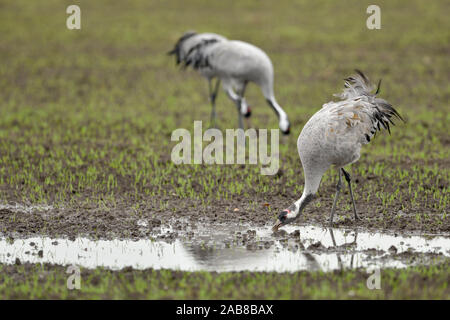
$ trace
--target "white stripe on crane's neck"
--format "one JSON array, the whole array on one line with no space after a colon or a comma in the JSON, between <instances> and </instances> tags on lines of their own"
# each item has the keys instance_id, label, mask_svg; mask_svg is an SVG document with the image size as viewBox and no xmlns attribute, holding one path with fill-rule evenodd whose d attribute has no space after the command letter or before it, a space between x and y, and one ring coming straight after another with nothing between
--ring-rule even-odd
<instances>
[{"instance_id":1,"label":"white stripe on crane's neck","mask_svg":"<svg viewBox=\"0 0 450 320\"><path fill-rule=\"evenodd\" d=\"M280 130L284 133L287 134L289 133L290 127L287 114L284 111L279 105L273 96L271 97L273 98L267 99L268 104L273 108L276 113L278 117Z\"/></svg>"},{"instance_id":2,"label":"white stripe on crane's neck","mask_svg":"<svg viewBox=\"0 0 450 320\"><path fill-rule=\"evenodd\" d=\"M280 120L285 120L287 119L287 115L281 107L273 97L272 98L268 98L267 101L269 104L274 110L277 114Z\"/></svg>"},{"instance_id":3,"label":"white stripe on crane's neck","mask_svg":"<svg viewBox=\"0 0 450 320\"><path fill-rule=\"evenodd\" d=\"M313 200L314 196L313 194L308 194L305 192L304 191L300 199L295 202L296 212L296 218L298 217L306 206L307 204Z\"/></svg>"},{"instance_id":4,"label":"white stripe on crane's neck","mask_svg":"<svg viewBox=\"0 0 450 320\"><path fill-rule=\"evenodd\" d=\"M317 168L313 170L303 164L305 180L304 189L301 198L296 201L295 205L298 210L297 214L300 214L303 209L308 203L312 201L319 187L322 177L326 170L325 168Z\"/></svg>"}]
</instances>

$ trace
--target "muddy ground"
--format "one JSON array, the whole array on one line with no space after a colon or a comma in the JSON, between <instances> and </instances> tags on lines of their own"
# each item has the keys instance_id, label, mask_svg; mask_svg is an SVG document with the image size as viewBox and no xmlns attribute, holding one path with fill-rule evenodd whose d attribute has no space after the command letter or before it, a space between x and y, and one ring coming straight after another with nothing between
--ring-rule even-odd
<instances>
[{"instance_id":1,"label":"muddy ground","mask_svg":"<svg viewBox=\"0 0 450 320\"><path fill-rule=\"evenodd\" d=\"M75 208L50 208L30 207L26 209L12 206L0 208L0 217L1 235L6 237L21 238L36 235L40 235L52 237L66 237L72 239L78 236L86 236L94 239L133 238L142 238L155 236L157 232L152 232L152 227L173 227L173 231L164 238L171 239L177 238L177 230L195 229L197 225L207 222L211 224L218 223L247 223L257 227L270 227L275 223L277 214L291 201L287 196L279 197L271 197L270 203L261 195L258 203L259 207L249 207L247 199L231 201L215 201L207 206L190 199L184 199L180 200L175 197L163 198L168 203L167 208L163 210L149 206L141 206L138 214L134 211L130 204L117 205L112 208L79 207ZM405 234L425 233L446 235L450 235L450 222L448 218L443 220L430 218L418 220L415 215L405 213L393 207L389 214L377 213L376 207L372 207L373 203L357 203L360 220L355 221L351 211L343 212L338 207L338 212L335 218L334 226L360 230L383 231ZM329 213L332 203L331 192L322 196L321 201L326 205L319 208L312 206L308 207L296 224L304 225L309 224L325 227L329 226ZM144 231L139 225L139 221L145 221L150 227ZM348 193L344 193L343 197L349 197Z\"/></svg>"}]
</instances>

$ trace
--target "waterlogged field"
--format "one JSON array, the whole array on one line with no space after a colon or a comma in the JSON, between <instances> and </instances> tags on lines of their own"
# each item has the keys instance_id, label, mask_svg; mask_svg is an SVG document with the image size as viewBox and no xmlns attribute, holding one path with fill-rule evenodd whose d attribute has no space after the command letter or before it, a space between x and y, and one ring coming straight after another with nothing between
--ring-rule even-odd
<instances>
[{"instance_id":1,"label":"waterlogged field","mask_svg":"<svg viewBox=\"0 0 450 320\"><path fill-rule=\"evenodd\" d=\"M392 128L392 134L380 133L364 148L359 162L349 167L360 221L354 223L347 189L339 201L334 226L354 230L404 235L449 236L450 139L448 134L450 86L448 4L443 1L381 1L382 30L367 30L366 25L368 1L278 1L276 6L270 1L203 2L197 1L130 1L125 4L105 1L78 1L81 11L81 30L67 30L66 25L66 3L46 0L41 2L13 1L0 3L0 109L0 238L8 244L23 238L44 236L52 239L86 237L92 240L137 239L180 241L187 237L207 251L216 250L199 230L207 226L214 232L215 225L246 225L243 231L226 231L240 239L235 243L220 242L249 251L282 247L292 236L292 230L263 242L252 238L254 228L267 229L273 224L278 213L300 197L304 181L296 146L297 137L306 121L343 86L343 80L357 68L363 70L374 82L383 77L380 95L391 103L407 121ZM427 258L427 265L408 264L404 269L381 269L381 290L369 290L366 285L367 273L363 268L328 272L320 271L218 273L147 269L138 271L133 270L81 269L81 290L67 290L65 267L52 264L34 264L47 261L36 251L36 260L25 258L26 254L14 256L14 265L0 251L0 298L449 298L448 247L442 252ZM275 95L291 120L291 135L279 139L279 171L274 175L261 175L261 165L176 165L171 160L172 147L171 134L175 129L185 128L193 134L194 120L202 120L204 130L209 126L210 109L207 82L192 71L180 71L167 53L186 30L208 31L253 43L267 52L275 66ZM333 168L323 176L318 198L305 211L297 225L323 226L328 219L334 195L337 173ZM249 84L246 96L252 111L252 126L257 129L278 129L278 121L256 86ZM223 130L237 127L236 107L221 91L217 101L218 127ZM309 251L318 260L317 248L302 248L300 240L296 252ZM397 244L388 255L400 255Z\"/></svg>"}]
</instances>

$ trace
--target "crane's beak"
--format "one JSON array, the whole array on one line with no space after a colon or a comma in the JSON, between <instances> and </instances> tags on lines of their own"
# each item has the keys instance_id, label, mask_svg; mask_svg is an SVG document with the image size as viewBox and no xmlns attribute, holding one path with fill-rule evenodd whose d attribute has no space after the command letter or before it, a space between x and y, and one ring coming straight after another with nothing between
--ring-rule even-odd
<instances>
[{"instance_id":1,"label":"crane's beak","mask_svg":"<svg viewBox=\"0 0 450 320\"><path fill-rule=\"evenodd\" d=\"M280 220L277 220L276 224L272 227L272 231L275 232L277 232L279 229L283 224Z\"/></svg>"}]
</instances>

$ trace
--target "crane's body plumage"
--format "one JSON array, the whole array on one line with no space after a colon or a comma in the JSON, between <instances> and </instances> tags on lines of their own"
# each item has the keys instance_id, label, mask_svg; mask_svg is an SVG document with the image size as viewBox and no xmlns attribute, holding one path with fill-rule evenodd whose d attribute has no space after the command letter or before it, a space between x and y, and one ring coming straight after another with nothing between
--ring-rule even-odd
<instances>
[{"instance_id":1,"label":"crane's body plumage","mask_svg":"<svg viewBox=\"0 0 450 320\"><path fill-rule=\"evenodd\" d=\"M260 86L266 98L273 96L273 92L270 91L273 85L273 67L269 58L262 50L251 44L240 41L229 41L217 43L211 50L209 61L212 67L216 72L217 76L221 78L223 82L230 82L234 86L239 86L243 83L250 82L254 82Z\"/></svg>"},{"instance_id":2,"label":"crane's body plumage","mask_svg":"<svg viewBox=\"0 0 450 320\"><path fill-rule=\"evenodd\" d=\"M289 123L287 115L277 102L275 98L273 88L274 80L274 71L272 63L270 59L264 51L253 45L242 41L234 40L229 40L222 36L212 33L204 33L198 34L193 32L189 32L181 37L170 54L175 54L177 58L177 63L181 63L186 67L191 66L207 79L210 84L210 91L213 110L212 118L215 118L215 107L214 103L217 95L218 81L216 87L216 91L211 90L211 82L213 78L217 78L222 83L222 87L229 97L236 105L238 109L240 127L242 127L241 115L250 116L250 110L244 97L246 87L248 83L253 82L259 86L268 103L276 113L279 119L280 129L285 133L289 133Z\"/></svg>"},{"instance_id":3,"label":"crane's body plumage","mask_svg":"<svg viewBox=\"0 0 450 320\"><path fill-rule=\"evenodd\" d=\"M369 143L378 130L386 129L390 131L390 125L394 123L392 118L402 119L395 109L386 101L370 93L373 89L368 80L361 72L357 71L357 75L346 79L344 92L337 95L341 101L327 103L309 119L300 133L297 143L298 152L301 160L305 177L305 186L302 197L280 215L286 217L288 221L292 221L299 216L303 208L313 197L318 190L322 176L331 166L335 166L339 171L338 191L335 200L339 194L341 177L341 171L344 175L351 189L350 175L342 168L359 160L361 147ZM356 209L354 205L354 211L356 219ZM335 203L332 210L334 213ZM352 202L353 196L351 191Z\"/></svg>"}]
</instances>

